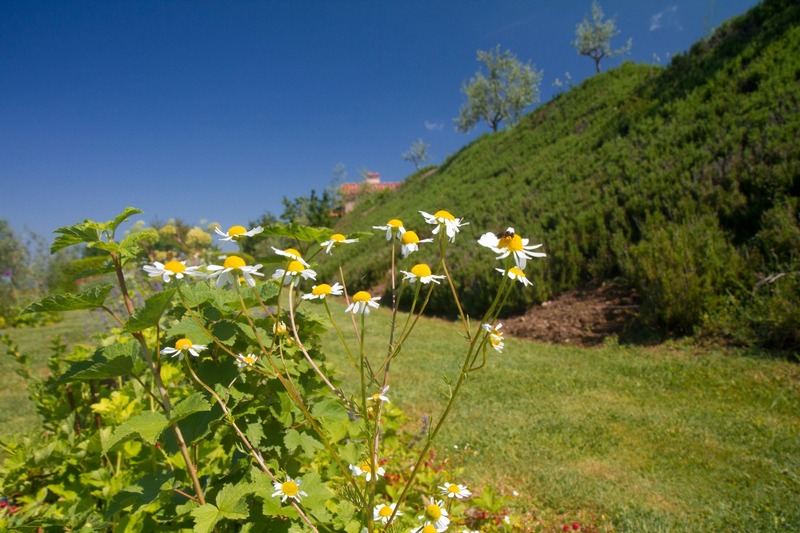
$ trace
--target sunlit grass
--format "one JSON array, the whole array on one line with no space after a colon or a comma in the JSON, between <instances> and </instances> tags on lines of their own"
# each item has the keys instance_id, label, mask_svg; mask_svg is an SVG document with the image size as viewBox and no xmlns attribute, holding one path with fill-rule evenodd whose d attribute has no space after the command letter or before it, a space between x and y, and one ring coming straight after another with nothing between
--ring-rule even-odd
<instances>
[{"instance_id":1,"label":"sunlit grass","mask_svg":"<svg viewBox=\"0 0 800 533\"><path fill-rule=\"evenodd\" d=\"M800 498L800 372L795 364L720 351L677 346L650 348L610 345L589 349L508 339L502 355L490 350L488 366L472 376L435 447L440 453L464 464L467 480L476 487L491 486L509 495L517 490L519 510L531 512L545 522L573 516L604 515L621 531L763 529L767 523L800 528L800 511L794 503ZM448 386L457 376L466 345L461 326L444 320L424 319L391 366L390 398L408 413L412 428L420 427L423 414L438 418ZM367 352L375 359L385 354L390 315L382 310L367 318ZM329 332L322 345L329 348L328 357L341 371L344 391L356 391L355 371L342 353L337 337ZM348 316L341 314L342 324L349 324Z\"/></svg>"}]
</instances>

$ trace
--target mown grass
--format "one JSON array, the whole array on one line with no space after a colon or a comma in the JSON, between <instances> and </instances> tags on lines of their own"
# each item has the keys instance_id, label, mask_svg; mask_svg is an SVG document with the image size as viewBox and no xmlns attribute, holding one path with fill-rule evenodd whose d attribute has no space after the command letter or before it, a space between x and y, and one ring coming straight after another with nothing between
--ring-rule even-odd
<instances>
[{"instance_id":1,"label":"mown grass","mask_svg":"<svg viewBox=\"0 0 800 533\"><path fill-rule=\"evenodd\" d=\"M684 345L649 347L620 346L613 343L591 349L507 339L504 354L490 353L487 367L471 376L435 447L440 459L463 465L465 480L476 490L488 485L510 498L513 506L549 531L576 518L586 522L597 516L596 524L622 531L800 531L800 387L800 368L795 364L768 358ZM408 431L419 431L423 414L438 418L448 387L445 380L455 381L465 344L460 325L446 320L423 318L392 365L389 396L409 417ZM29 355L35 372L45 372L50 343L56 335L69 343L87 340L98 326L95 314L70 312L62 323L40 328L4 330ZM11 358L4 354L0 362L7 383L0 393L0 435L36 429L36 417ZM356 375L332 330L325 334L322 342L346 392L355 393L359 384ZM382 309L367 317L367 352L377 359L385 352L390 314ZM337 312L340 302L331 302L334 313L347 333L348 316Z\"/></svg>"},{"instance_id":2,"label":"mown grass","mask_svg":"<svg viewBox=\"0 0 800 533\"><path fill-rule=\"evenodd\" d=\"M613 344L591 349L508 339L503 355L492 351L486 368L472 375L435 448L451 460L464 463L466 479L475 487L490 486L508 495L518 491L517 508L552 528L572 517L603 516L620 531L739 531L800 530L800 401L800 371L796 364L713 349L702 350L688 346L632 347ZM424 319L391 367L390 396L411 418L411 428L420 428L423 414L438 418L450 382L455 381L465 346L460 325L442 320ZM380 311L367 319L369 355L385 353L390 314ZM331 348L327 356L338 366L345 391L355 391L358 381L334 334L330 332L322 344Z\"/></svg>"},{"instance_id":3,"label":"mown grass","mask_svg":"<svg viewBox=\"0 0 800 533\"><path fill-rule=\"evenodd\" d=\"M45 376L47 371L47 362L51 352L50 348L54 339L59 339L68 344L90 341L90 337L101 328L101 319L98 314L87 311L76 311L64 314L63 321L47 326L14 329L10 328L0 330L0 335L7 335L29 359L31 370L34 376ZM37 427L37 417L33 404L29 398L25 381L16 372L19 366L7 351L6 344L1 344L0 349L0 373L4 378L4 383L0 391L0 411L3 415L0 419L0 436L15 433L34 431Z\"/></svg>"}]
</instances>

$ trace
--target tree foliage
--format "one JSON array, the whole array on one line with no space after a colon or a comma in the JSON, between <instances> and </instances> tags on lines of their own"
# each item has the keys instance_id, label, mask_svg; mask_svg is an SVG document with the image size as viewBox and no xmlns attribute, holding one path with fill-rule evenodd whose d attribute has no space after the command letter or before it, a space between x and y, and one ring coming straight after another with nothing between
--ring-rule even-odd
<instances>
[{"instance_id":1,"label":"tree foliage","mask_svg":"<svg viewBox=\"0 0 800 533\"><path fill-rule=\"evenodd\" d=\"M502 121L516 122L525 108L539 100L539 88L542 78L542 71L536 71L530 63L523 64L508 50L501 51L499 45L493 50L477 52L477 60L484 65L486 72L478 71L470 81L462 83L462 91L466 97L466 101L460 110L459 116L455 120L457 129L462 132L467 132L474 128L477 123L484 121L495 132Z\"/></svg>"},{"instance_id":2,"label":"tree foliage","mask_svg":"<svg viewBox=\"0 0 800 533\"><path fill-rule=\"evenodd\" d=\"M620 33L613 18L603 21L604 16L600 3L594 0L591 7L591 21L586 17L576 26L576 38L572 43L580 55L591 57L595 61L596 72L601 72L600 63L602 59L630 52L633 40L629 39L625 46L613 51L611 45L611 39Z\"/></svg>"},{"instance_id":3,"label":"tree foliage","mask_svg":"<svg viewBox=\"0 0 800 533\"><path fill-rule=\"evenodd\" d=\"M420 138L412 143L408 151L402 154L403 160L411 162L418 171L430 158L429 149L429 145Z\"/></svg>"}]
</instances>

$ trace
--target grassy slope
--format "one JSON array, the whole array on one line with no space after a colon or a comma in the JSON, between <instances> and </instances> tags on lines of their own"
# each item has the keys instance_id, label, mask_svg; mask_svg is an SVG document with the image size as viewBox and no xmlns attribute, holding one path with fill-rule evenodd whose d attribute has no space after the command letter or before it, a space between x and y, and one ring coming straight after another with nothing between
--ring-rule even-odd
<instances>
[{"instance_id":1,"label":"grassy slope","mask_svg":"<svg viewBox=\"0 0 800 533\"><path fill-rule=\"evenodd\" d=\"M800 475L800 389L796 364L719 352L702 353L689 347L627 348L611 345L596 350L508 339L503 355L492 354L488 365L469 382L436 447L453 461L464 461L466 479L475 487L490 485L506 494L519 490L518 508L535 512L539 520L554 526L565 520L605 514L619 531L766 531L781 523L785 530L800 529ZM447 387L441 377L454 376L460 364L459 325L441 320L423 320L392 367L390 398L404 409L416 429L423 414L438 416ZM369 318L368 354L382 353L389 312L379 312ZM333 350L329 357L341 370L345 391L355 393L356 376L341 350ZM338 346L338 339L330 332L324 342L329 347Z\"/></svg>"},{"instance_id":2,"label":"grassy slope","mask_svg":"<svg viewBox=\"0 0 800 533\"><path fill-rule=\"evenodd\" d=\"M536 287L510 303L513 312L576 286L624 276L641 290L653 277L636 257L636 243L651 241L654 249L662 248L661 228L687 228L692 264L686 266L703 286L747 300L760 273L798 270L800 231L796 214L800 183L796 170L800 155L800 6L785 0L773 0L724 26L713 36L665 68L628 64L594 77L536 109L513 128L482 136L448 158L433 175L413 174L396 193L369 197L337 227L344 232L365 230L397 216L423 236L429 232L417 211L446 209L470 222L463 230L463 239L476 239L484 231L500 231L511 225L534 242L543 242L549 257L527 269ZM451 269L463 289L465 306L473 314L484 308L497 283L491 253L472 247L451 255ZM385 279L389 260L376 258L369 245L350 249L345 256L351 280L359 279L359 287L380 285ZM704 254L708 234L717 239L721 257ZM654 297L643 302L645 310L657 315L661 301ZM333 279L335 265L323 263L319 269L323 278ZM434 312L446 309L447 302L434 300L429 308ZM678 269L687 263L677 251L672 264ZM412 259L422 261L431 258L423 251ZM714 303L703 295L704 312ZM727 276L712 273L729 266ZM697 324L700 312L685 321Z\"/></svg>"}]
</instances>

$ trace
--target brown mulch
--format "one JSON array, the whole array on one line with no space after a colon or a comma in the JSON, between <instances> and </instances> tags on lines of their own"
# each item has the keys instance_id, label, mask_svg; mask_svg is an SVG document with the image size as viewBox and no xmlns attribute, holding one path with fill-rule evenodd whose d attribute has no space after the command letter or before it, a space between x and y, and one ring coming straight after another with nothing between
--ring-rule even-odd
<instances>
[{"instance_id":1,"label":"brown mulch","mask_svg":"<svg viewBox=\"0 0 800 533\"><path fill-rule=\"evenodd\" d=\"M613 283L607 283L600 287L591 289L577 289L563 294L552 300L530 309L524 315L503 319L503 329L509 336L533 339L545 342L590 346L602 344L606 338L614 336L622 337L638 312L638 298L634 291Z\"/></svg>"}]
</instances>

